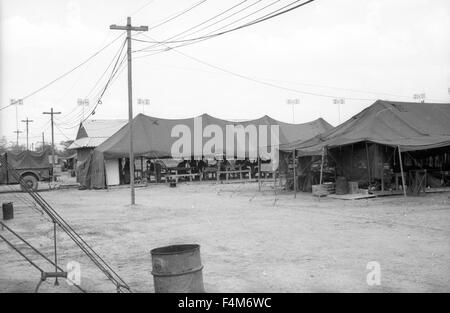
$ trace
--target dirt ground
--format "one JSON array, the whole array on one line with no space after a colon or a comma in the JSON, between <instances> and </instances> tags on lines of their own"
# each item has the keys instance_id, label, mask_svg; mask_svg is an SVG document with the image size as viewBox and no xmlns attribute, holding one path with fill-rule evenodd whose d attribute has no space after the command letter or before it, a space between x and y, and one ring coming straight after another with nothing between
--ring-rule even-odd
<instances>
[{"instance_id":1,"label":"dirt ground","mask_svg":"<svg viewBox=\"0 0 450 313\"><path fill-rule=\"evenodd\" d=\"M108 190L61 190L41 192L44 197L109 263L135 292L154 292L150 249L172 244L187 243L200 243L206 292L450 292L450 193L444 193L404 199L400 196L350 201L314 198L311 194L300 193L295 200L292 193L274 192L270 186L264 186L263 192L258 192L255 183L239 184L181 183L174 189L165 185L154 185L136 190L137 206L130 207L129 189L123 188ZM24 194L2 193L0 202L14 201L15 218L5 223L49 256L53 258L53 229L50 221L19 201ZM1 240L0 245L0 292L33 292L40 274ZM114 292L114 287L70 239L60 231L58 235L59 261L64 267L70 260L81 263L81 284L88 292ZM369 286L366 281L367 265L371 261L379 262L381 269L381 286ZM77 292L63 281L59 287L53 286L53 280L42 284L40 292ZM0 232L6 236L6 230Z\"/></svg>"}]
</instances>

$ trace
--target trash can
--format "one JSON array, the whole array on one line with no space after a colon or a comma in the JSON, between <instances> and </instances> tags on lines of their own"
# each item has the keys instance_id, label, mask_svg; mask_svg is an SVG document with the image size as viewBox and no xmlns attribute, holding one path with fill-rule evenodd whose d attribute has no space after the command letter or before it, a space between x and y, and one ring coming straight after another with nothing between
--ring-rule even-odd
<instances>
[{"instance_id":1,"label":"trash can","mask_svg":"<svg viewBox=\"0 0 450 313\"><path fill-rule=\"evenodd\" d=\"M204 289L202 271L203 267L201 263L200 254L200 246L196 244L184 244L182 245L174 245L158 248L151 250L152 262L152 273L154 280L155 293L203 293Z\"/></svg>"},{"instance_id":2,"label":"trash can","mask_svg":"<svg viewBox=\"0 0 450 313\"><path fill-rule=\"evenodd\" d=\"M336 195L341 195L348 194L348 182L346 177L341 176L336 178L336 184L335 191Z\"/></svg>"},{"instance_id":3,"label":"trash can","mask_svg":"<svg viewBox=\"0 0 450 313\"><path fill-rule=\"evenodd\" d=\"M9 220L14 218L13 202L9 202L7 203L2 203L3 219L4 220Z\"/></svg>"}]
</instances>

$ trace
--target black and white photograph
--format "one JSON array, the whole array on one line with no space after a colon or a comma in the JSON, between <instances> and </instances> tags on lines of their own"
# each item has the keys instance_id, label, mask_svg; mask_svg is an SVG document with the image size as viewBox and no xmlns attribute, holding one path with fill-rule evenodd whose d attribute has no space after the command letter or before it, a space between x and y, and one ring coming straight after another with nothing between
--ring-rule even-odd
<instances>
[{"instance_id":1,"label":"black and white photograph","mask_svg":"<svg viewBox=\"0 0 450 313\"><path fill-rule=\"evenodd\" d=\"M272 310L280 306L277 294L348 293L450 293L450 2L446 0L99 0L0 0L0 293L125 293L146 294L154 300L173 294L163 304L176 310L213 311Z\"/></svg>"}]
</instances>

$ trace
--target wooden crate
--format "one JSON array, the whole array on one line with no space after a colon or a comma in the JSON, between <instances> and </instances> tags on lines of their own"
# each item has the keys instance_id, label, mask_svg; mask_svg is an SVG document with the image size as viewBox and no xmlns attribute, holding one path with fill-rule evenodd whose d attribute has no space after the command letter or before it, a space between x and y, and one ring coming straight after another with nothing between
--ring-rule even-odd
<instances>
[{"instance_id":1,"label":"wooden crate","mask_svg":"<svg viewBox=\"0 0 450 313\"><path fill-rule=\"evenodd\" d=\"M348 188L349 194L357 194L358 192L358 182L349 181L348 184Z\"/></svg>"},{"instance_id":2,"label":"wooden crate","mask_svg":"<svg viewBox=\"0 0 450 313\"><path fill-rule=\"evenodd\" d=\"M316 185L312 185L312 194L315 196L325 196L331 194L335 192L335 184L333 183L324 183L326 184Z\"/></svg>"}]
</instances>

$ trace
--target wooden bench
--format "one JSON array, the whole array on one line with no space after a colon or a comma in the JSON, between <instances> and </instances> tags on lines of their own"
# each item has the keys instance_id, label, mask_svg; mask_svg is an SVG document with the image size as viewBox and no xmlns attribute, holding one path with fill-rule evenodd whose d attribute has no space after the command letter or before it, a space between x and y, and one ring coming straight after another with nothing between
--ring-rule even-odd
<instances>
[{"instance_id":1,"label":"wooden bench","mask_svg":"<svg viewBox=\"0 0 450 313\"><path fill-rule=\"evenodd\" d=\"M241 180L243 178L242 175L243 174L248 173L248 179L251 180L251 170L249 169L243 169L245 170L240 169L238 170L233 170L217 171L217 179L219 182L220 176L221 174L225 174L226 180L229 180L229 175L232 174L239 174Z\"/></svg>"},{"instance_id":2,"label":"wooden bench","mask_svg":"<svg viewBox=\"0 0 450 313\"><path fill-rule=\"evenodd\" d=\"M189 178L190 181L197 176L202 180L202 174L200 173L192 173L192 172L191 168L184 168L176 167L174 168L168 168L168 173L164 176L166 177L166 181L175 179L175 182L178 183L178 179L181 178ZM187 173L178 174L182 171Z\"/></svg>"},{"instance_id":3,"label":"wooden bench","mask_svg":"<svg viewBox=\"0 0 450 313\"><path fill-rule=\"evenodd\" d=\"M217 175L217 171L218 171L217 167L213 167L209 166L204 168L202 174L203 172L203 179L209 179L210 173L212 177L212 179L216 179Z\"/></svg>"},{"instance_id":4,"label":"wooden bench","mask_svg":"<svg viewBox=\"0 0 450 313\"><path fill-rule=\"evenodd\" d=\"M192 179L198 176L200 179L201 180L202 180L202 176L201 173L192 173L188 174L170 174L166 175L166 178L169 180L171 180L175 179L175 180L178 184L178 179L181 178L189 178L191 182L192 180Z\"/></svg>"}]
</instances>

